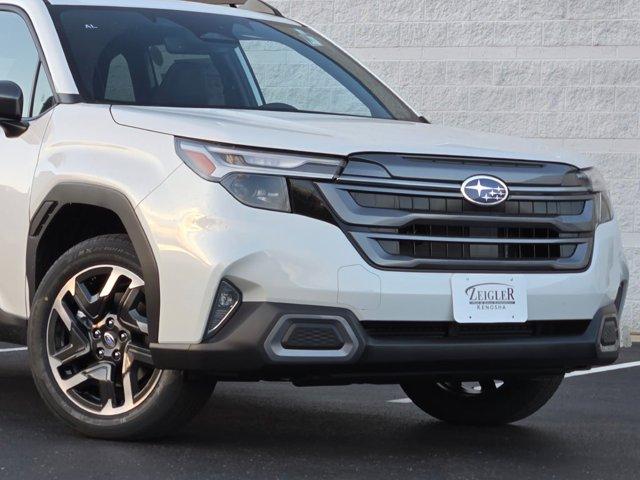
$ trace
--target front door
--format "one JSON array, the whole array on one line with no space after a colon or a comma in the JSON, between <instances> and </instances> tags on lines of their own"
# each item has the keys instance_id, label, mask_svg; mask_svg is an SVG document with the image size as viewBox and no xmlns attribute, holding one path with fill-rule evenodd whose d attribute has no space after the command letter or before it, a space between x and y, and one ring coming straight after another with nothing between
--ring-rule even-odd
<instances>
[{"instance_id":1,"label":"front door","mask_svg":"<svg viewBox=\"0 0 640 480\"><path fill-rule=\"evenodd\" d=\"M51 114L53 105L53 94L33 36L25 18L14 11L3 11L0 6L0 80L14 82L23 89L23 119L30 123L26 133L11 139L0 129L0 337L4 326L27 316L26 273L26 251L29 223L29 200L31 185L40 149Z\"/></svg>"}]
</instances>

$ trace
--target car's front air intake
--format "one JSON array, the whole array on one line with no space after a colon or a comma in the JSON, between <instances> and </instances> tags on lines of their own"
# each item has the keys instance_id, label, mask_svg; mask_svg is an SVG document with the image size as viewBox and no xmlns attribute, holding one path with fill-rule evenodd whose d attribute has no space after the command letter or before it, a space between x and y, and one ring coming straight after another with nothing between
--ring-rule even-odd
<instances>
[{"instance_id":1,"label":"car's front air intake","mask_svg":"<svg viewBox=\"0 0 640 480\"><path fill-rule=\"evenodd\" d=\"M570 165L525 161L520 162L464 158L449 158L370 154L352 159L336 183L321 183L317 185L344 231L368 261L378 267L393 269L512 271L560 271L585 269L590 261L597 217L598 199L581 180L577 170ZM464 198L461 189L466 178L480 174L496 177L505 182L510 192L509 200L494 206L475 205Z\"/></svg>"}]
</instances>

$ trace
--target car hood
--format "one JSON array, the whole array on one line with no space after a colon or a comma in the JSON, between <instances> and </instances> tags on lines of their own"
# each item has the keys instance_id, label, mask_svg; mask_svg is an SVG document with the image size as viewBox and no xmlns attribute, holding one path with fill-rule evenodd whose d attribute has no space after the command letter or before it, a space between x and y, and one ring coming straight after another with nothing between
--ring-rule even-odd
<instances>
[{"instance_id":1,"label":"car hood","mask_svg":"<svg viewBox=\"0 0 640 480\"><path fill-rule=\"evenodd\" d=\"M365 152L460 156L545 161L571 164L581 168L589 166L586 159L580 155L552 147L540 141L470 131L462 129L401 121L291 112L263 112L243 110L201 109L125 106L113 106L111 110L113 118L118 124L182 137L235 145L342 156Z\"/></svg>"}]
</instances>

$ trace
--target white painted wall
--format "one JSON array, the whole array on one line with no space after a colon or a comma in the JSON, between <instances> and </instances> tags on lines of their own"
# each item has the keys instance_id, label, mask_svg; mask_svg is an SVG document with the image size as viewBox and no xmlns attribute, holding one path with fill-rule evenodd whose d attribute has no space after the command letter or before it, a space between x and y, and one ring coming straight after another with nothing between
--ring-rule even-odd
<instances>
[{"instance_id":1,"label":"white painted wall","mask_svg":"<svg viewBox=\"0 0 640 480\"><path fill-rule=\"evenodd\" d=\"M640 331L640 201L640 0L269 0L286 15L307 23L335 40L372 68L433 122L521 136L542 138L552 144L575 149L596 157L609 182L632 271L632 281L624 329Z\"/></svg>"}]
</instances>

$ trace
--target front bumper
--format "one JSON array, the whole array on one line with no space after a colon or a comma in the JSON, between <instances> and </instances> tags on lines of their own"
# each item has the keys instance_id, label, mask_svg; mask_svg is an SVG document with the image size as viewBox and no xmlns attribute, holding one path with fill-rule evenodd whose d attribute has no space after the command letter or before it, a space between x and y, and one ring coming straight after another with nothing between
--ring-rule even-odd
<instances>
[{"instance_id":1,"label":"front bumper","mask_svg":"<svg viewBox=\"0 0 640 480\"><path fill-rule=\"evenodd\" d=\"M312 305L323 310L338 309L347 311L352 321L399 322L453 322L451 273L387 270L373 268L362 257L339 228L331 224L298 215L252 209L239 203L222 186L204 181L185 166L181 166L160 186L138 206L138 214L146 230L157 261L160 279L161 315L152 340L159 344L183 344L184 348L201 343L216 291L222 279L227 279L240 289L245 303ZM614 304L620 285L627 282L628 274L617 224L613 221L598 227L595 234L593 256L588 269L579 272L526 274L529 318L533 321L568 321L593 319L601 309Z\"/></svg>"},{"instance_id":2,"label":"front bumper","mask_svg":"<svg viewBox=\"0 0 640 480\"><path fill-rule=\"evenodd\" d=\"M430 338L423 331L388 337L380 337L364 328L362 323L349 310L332 308L268 303L245 303L232 319L219 331L211 342L191 345L152 344L153 361L159 368L206 371L220 379L231 380L290 380L297 384L310 385L368 382L373 383L396 383L411 377L496 375L500 376L558 374L615 362L619 352L619 339L613 343L602 341L605 322L617 322L618 309L615 303L599 310L593 318L580 323L585 329L566 330L507 335L499 332L480 332L476 334L455 334L440 338ZM337 331L343 342L326 349L316 336L307 336L307 347L286 348L293 325L307 325L311 323L337 326Z\"/></svg>"}]
</instances>

